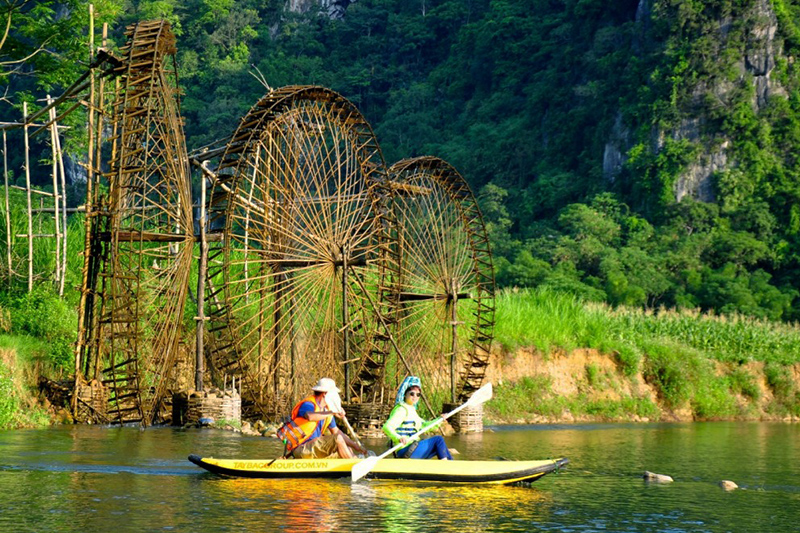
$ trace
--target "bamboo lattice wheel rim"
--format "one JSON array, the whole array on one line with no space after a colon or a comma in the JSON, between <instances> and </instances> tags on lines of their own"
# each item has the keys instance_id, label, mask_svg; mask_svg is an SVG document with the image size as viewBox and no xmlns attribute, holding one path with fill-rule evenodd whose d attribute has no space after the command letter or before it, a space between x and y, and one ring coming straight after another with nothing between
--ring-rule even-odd
<instances>
[{"instance_id":1,"label":"bamboo lattice wheel rim","mask_svg":"<svg viewBox=\"0 0 800 533\"><path fill-rule=\"evenodd\" d=\"M94 331L100 334L90 344L94 350L95 372L110 389L110 418L117 423L140 422L146 426L157 418L174 372L187 292L187 280L191 267L194 237L188 160L177 95L177 67L175 63L175 38L167 21L148 21L127 28L128 42L122 50L125 55L124 63L115 70L122 77L112 108L112 154L107 175L109 192L105 205L97 207L103 215L92 231L93 249L99 253L98 310L94 315ZM87 376L94 373L87 367Z\"/></svg>"}]
</instances>

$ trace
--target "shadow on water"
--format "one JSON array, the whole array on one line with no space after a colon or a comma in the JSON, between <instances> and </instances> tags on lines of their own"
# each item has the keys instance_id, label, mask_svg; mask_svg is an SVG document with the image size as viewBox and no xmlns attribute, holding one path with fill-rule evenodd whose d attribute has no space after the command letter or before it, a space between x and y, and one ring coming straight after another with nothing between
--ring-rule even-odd
<instances>
[{"instance_id":1,"label":"shadow on water","mask_svg":"<svg viewBox=\"0 0 800 533\"><path fill-rule=\"evenodd\" d=\"M76 427L0 432L0 530L5 531L387 531L467 532L476 531L796 531L796 511L800 506L800 426L768 423L699 423L693 424L599 424L575 426L496 427L485 433L448 438L448 444L461 452L457 460L494 458L523 459L570 458L570 466L557 474L550 474L530 486L478 486L390 481L302 480L288 481L224 478L204 472L185 460L189 453L220 457L275 457L282 452L278 441L213 430ZM646 484L641 478L644 469L670 475L676 482L665 485ZM727 493L716 485L721 479L733 479L742 489ZM368 443L380 451L383 441Z\"/></svg>"}]
</instances>

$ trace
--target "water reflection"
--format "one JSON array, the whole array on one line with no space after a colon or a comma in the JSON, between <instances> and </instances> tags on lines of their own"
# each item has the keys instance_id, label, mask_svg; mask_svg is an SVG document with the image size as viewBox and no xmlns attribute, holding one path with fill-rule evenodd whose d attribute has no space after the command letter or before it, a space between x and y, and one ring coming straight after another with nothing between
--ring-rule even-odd
<instances>
[{"instance_id":1,"label":"water reflection","mask_svg":"<svg viewBox=\"0 0 800 533\"><path fill-rule=\"evenodd\" d=\"M426 531L466 533L476 531L796 531L796 509L800 508L800 425L759 423L710 423L706 424L621 424L547 427L496 428L494 432L448 438L448 444L460 450L459 460L501 457L520 460L569 456L572 464L562 473L549 475L530 486L471 486L385 481L363 481L353 485L346 480L265 480L224 478L208 474L185 461L189 453L227 457L272 457L281 453L279 442L218 431L81 427L0 433L0 531L295 531ZM644 469L669 474L676 480L671 485L649 485L640 478ZM745 489L727 493L716 486L720 479L732 479Z\"/></svg>"}]
</instances>

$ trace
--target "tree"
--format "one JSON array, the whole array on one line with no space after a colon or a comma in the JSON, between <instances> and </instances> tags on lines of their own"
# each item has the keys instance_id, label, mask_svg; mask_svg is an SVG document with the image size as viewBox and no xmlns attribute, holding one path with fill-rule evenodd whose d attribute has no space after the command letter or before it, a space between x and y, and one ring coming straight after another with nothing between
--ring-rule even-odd
<instances>
[{"instance_id":1,"label":"tree","mask_svg":"<svg viewBox=\"0 0 800 533\"><path fill-rule=\"evenodd\" d=\"M86 46L86 28L88 24L88 10L86 2L79 0L4 0L0 7L0 19L2 26L0 41L0 84L8 84L6 97L13 90L24 90L35 84L40 90L49 90L54 87L66 87L88 63L88 50ZM121 0L96 0L94 4L98 25L113 20L119 13ZM16 79L18 87L12 88L9 83ZM32 80L34 84L20 80Z\"/></svg>"}]
</instances>

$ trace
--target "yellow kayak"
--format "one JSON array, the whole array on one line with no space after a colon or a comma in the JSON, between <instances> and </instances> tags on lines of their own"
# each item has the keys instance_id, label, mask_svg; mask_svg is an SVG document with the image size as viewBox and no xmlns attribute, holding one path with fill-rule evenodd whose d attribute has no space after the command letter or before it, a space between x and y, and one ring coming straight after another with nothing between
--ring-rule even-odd
<instances>
[{"instance_id":1,"label":"yellow kayak","mask_svg":"<svg viewBox=\"0 0 800 533\"><path fill-rule=\"evenodd\" d=\"M508 461L504 460L486 461L454 461L386 458L379 461L366 477L373 479L396 480L410 480L480 484L504 484L518 482L532 482L548 473L558 470L568 464L568 459L528 461ZM278 459L270 465L271 459L231 459L203 458L194 454L189 456L189 461L213 473L230 476L258 478L343 478L351 476L351 468L361 459Z\"/></svg>"}]
</instances>

